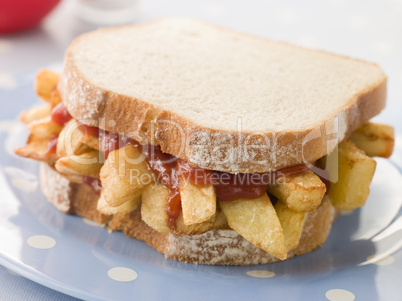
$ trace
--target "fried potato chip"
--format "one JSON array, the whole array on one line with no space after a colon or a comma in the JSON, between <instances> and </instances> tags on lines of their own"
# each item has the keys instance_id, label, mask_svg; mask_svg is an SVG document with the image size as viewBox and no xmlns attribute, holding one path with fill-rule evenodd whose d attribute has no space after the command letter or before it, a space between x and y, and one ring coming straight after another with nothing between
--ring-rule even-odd
<instances>
[{"instance_id":1,"label":"fried potato chip","mask_svg":"<svg viewBox=\"0 0 402 301\"><path fill-rule=\"evenodd\" d=\"M94 150L78 155L74 155L60 158L56 163L55 167L57 171L63 174L82 175L91 177L95 178L99 178L99 174L103 163L103 154L96 150Z\"/></svg>"},{"instance_id":2,"label":"fried potato chip","mask_svg":"<svg viewBox=\"0 0 402 301\"><path fill-rule=\"evenodd\" d=\"M51 108L53 108L55 107L62 101L61 96L58 90L56 89L55 89L50 93L50 97L49 101Z\"/></svg>"},{"instance_id":3,"label":"fried potato chip","mask_svg":"<svg viewBox=\"0 0 402 301\"><path fill-rule=\"evenodd\" d=\"M63 128L63 126L51 120L50 116L47 116L41 119L35 120L27 124L27 128L31 131L32 134L39 138L50 138L51 136L58 135L61 131Z\"/></svg>"},{"instance_id":4,"label":"fried potato chip","mask_svg":"<svg viewBox=\"0 0 402 301\"><path fill-rule=\"evenodd\" d=\"M35 90L37 94L40 98L46 102L50 102L51 98L52 90L53 92L56 88L60 75L57 73L53 71L49 70L41 70L37 73L35 83Z\"/></svg>"},{"instance_id":5,"label":"fried potato chip","mask_svg":"<svg viewBox=\"0 0 402 301\"><path fill-rule=\"evenodd\" d=\"M38 106L33 107L23 111L20 117L21 122L28 124L34 121L41 119L45 117L50 116L51 108L47 103L46 105Z\"/></svg>"},{"instance_id":6,"label":"fried potato chip","mask_svg":"<svg viewBox=\"0 0 402 301\"><path fill-rule=\"evenodd\" d=\"M70 120L64 127L60 133L58 138L57 147L57 153L59 157L79 155L83 153L91 150L92 149L83 143L83 133L79 129L79 123L74 120Z\"/></svg>"},{"instance_id":7,"label":"fried potato chip","mask_svg":"<svg viewBox=\"0 0 402 301\"><path fill-rule=\"evenodd\" d=\"M32 134L30 134L27 141L26 145L16 149L13 151L19 156L49 163L52 166L57 159L57 155L55 153L49 152L49 148L50 138L39 138Z\"/></svg>"},{"instance_id":8,"label":"fried potato chip","mask_svg":"<svg viewBox=\"0 0 402 301\"><path fill-rule=\"evenodd\" d=\"M168 188L161 184L150 184L144 188L142 193L141 212L141 216L143 221L149 226L155 230L163 233L170 232L170 229L168 225L167 203L169 199L170 192Z\"/></svg>"},{"instance_id":9,"label":"fried potato chip","mask_svg":"<svg viewBox=\"0 0 402 301\"><path fill-rule=\"evenodd\" d=\"M298 245L303 229L304 224L308 213L304 212L299 212L289 209L285 204L281 202L277 202L274 206L278 217L282 227L285 239L286 249L289 250L295 249Z\"/></svg>"},{"instance_id":10,"label":"fried potato chip","mask_svg":"<svg viewBox=\"0 0 402 301\"><path fill-rule=\"evenodd\" d=\"M375 156L387 158L391 156L393 152L394 144L394 130L392 126L369 122L359 128L352 133L350 139L357 147L365 152L368 156L373 157Z\"/></svg>"},{"instance_id":11,"label":"fried potato chip","mask_svg":"<svg viewBox=\"0 0 402 301\"><path fill-rule=\"evenodd\" d=\"M104 197L106 201L110 205L116 207L141 195L142 191L145 186L154 182L154 175L148 168L148 166L143 155L139 149L132 145L127 145L110 153L107 160L103 166L100 173L100 177L103 189Z\"/></svg>"},{"instance_id":12,"label":"fried potato chip","mask_svg":"<svg viewBox=\"0 0 402 301\"><path fill-rule=\"evenodd\" d=\"M191 183L188 179L182 177L180 184L180 193L182 205L183 221L185 225L199 224L200 223L208 220L215 214L216 208L216 198L214 188L212 184L206 187L201 187Z\"/></svg>"},{"instance_id":13,"label":"fried potato chip","mask_svg":"<svg viewBox=\"0 0 402 301\"><path fill-rule=\"evenodd\" d=\"M326 191L326 187L319 177L309 170L307 173L296 176L284 178L281 182L269 187L268 191L282 202L286 204L287 207L293 210L302 212L305 211L311 211L319 206Z\"/></svg>"},{"instance_id":14,"label":"fried potato chip","mask_svg":"<svg viewBox=\"0 0 402 301\"><path fill-rule=\"evenodd\" d=\"M369 189L376 167L376 161L366 155L363 151L358 148L349 140L345 140L338 145L339 152L332 152L327 160L330 161L334 159L338 159L338 164L333 168L328 168L330 177L330 179L338 178L337 182L330 184L329 196L334 207L344 210L348 210L355 209L364 205L369 195Z\"/></svg>"},{"instance_id":15,"label":"fried potato chip","mask_svg":"<svg viewBox=\"0 0 402 301\"><path fill-rule=\"evenodd\" d=\"M101 195L97 204L97 208L102 214L111 215L117 214L119 213L126 214L131 212L135 210L141 203L141 197L138 197L119 206L115 207L110 206L105 200L102 194Z\"/></svg>"},{"instance_id":16,"label":"fried potato chip","mask_svg":"<svg viewBox=\"0 0 402 301\"><path fill-rule=\"evenodd\" d=\"M235 201L225 202L220 201L220 206L226 217L230 227L249 241L256 246L262 249L272 255L282 260L287 259L287 254L283 230L275 210L267 194L264 194L263 196L257 199L250 200L248 199L240 199Z\"/></svg>"}]
</instances>

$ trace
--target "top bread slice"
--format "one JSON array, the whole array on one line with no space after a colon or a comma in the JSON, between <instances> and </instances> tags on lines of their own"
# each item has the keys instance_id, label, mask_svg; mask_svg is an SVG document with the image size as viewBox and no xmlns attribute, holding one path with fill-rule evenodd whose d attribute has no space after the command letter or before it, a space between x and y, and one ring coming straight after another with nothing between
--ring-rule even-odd
<instances>
[{"instance_id":1,"label":"top bread slice","mask_svg":"<svg viewBox=\"0 0 402 301\"><path fill-rule=\"evenodd\" d=\"M58 88L65 105L73 117L87 124L111 131L120 132L137 140L141 143L160 145L163 151L174 155L202 168L236 173L241 172L265 172L296 164L314 161L331 151L336 145L333 140L340 141L348 137L352 131L380 112L385 105L386 93L386 77L380 67L375 64L291 45L220 28L197 21L183 18L170 18L143 24L101 29L84 35L75 40L66 53L64 66Z\"/></svg>"}]
</instances>

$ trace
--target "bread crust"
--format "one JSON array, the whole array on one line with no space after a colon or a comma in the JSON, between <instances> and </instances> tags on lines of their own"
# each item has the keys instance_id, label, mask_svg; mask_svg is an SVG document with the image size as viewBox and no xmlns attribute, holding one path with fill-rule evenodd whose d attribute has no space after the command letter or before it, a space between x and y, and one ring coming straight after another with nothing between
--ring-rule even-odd
<instances>
[{"instance_id":1,"label":"bread crust","mask_svg":"<svg viewBox=\"0 0 402 301\"><path fill-rule=\"evenodd\" d=\"M83 123L109 131L122 133L144 144L160 145L163 151L188 161L190 164L208 169L234 173L243 172L247 173L266 172L302 163L315 161L333 150L337 144L327 142L335 138L340 141L350 136L351 132L379 113L385 107L386 91L386 77L383 73L381 79L363 91L359 91L339 110L333 113L332 118L308 128L303 128L292 131L276 132L266 132L254 134L243 131L239 132L210 128L199 125L173 112L165 110L148 103L146 99L138 99L106 90L95 85L81 74L73 58L74 48L85 36L74 41L66 53L64 67L58 87L60 91L63 102L72 116Z\"/></svg>"},{"instance_id":2,"label":"bread crust","mask_svg":"<svg viewBox=\"0 0 402 301\"><path fill-rule=\"evenodd\" d=\"M127 214L105 215L100 213L96 208L99 197L89 185L70 182L46 163L41 163L40 176L41 189L48 200L57 208L65 213L78 215L95 221L107 227L108 229L122 231L128 236L144 241L161 253L168 259L197 264L216 265L249 265L269 263L279 261L275 257L254 246L233 230L211 230L199 235L177 235L170 233L159 233L148 226L141 218L141 214L139 209ZM337 211L332 206L328 198L324 198L323 202L316 210L309 214L304 226L299 245L296 249L288 251L288 258L310 252L324 243L330 231L332 225L337 215Z\"/></svg>"}]
</instances>

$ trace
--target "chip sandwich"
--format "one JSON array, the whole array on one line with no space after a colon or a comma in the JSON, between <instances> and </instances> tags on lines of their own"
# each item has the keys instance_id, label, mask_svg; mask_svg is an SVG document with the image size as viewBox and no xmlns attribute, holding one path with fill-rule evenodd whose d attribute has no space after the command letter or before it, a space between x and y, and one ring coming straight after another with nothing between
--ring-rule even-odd
<instances>
[{"instance_id":1,"label":"chip sandwich","mask_svg":"<svg viewBox=\"0 0 402 301\"><path fill-rule=\"evenodd\" d=\"M62 73L42 69L37 75L35 88L44 105L23 111L21 118L30 131L27 144L15 150L18 155L41 161L41 188L48 200L61 211L89 218L112 230L121 230L127 235L144 241L170 259L200 264L227 265L246 265L275 262L312 251L324 243L339 210L349 210L363 206L368 197L370 184L376 168L374 156L390 157L394 143L393 127L368 121L385 107L386 95L386 77L381 69L375 64L240 33L189 19L171 18L143 24L102 29L80 36L67 49Z\"/></svg>"}]
</instances>

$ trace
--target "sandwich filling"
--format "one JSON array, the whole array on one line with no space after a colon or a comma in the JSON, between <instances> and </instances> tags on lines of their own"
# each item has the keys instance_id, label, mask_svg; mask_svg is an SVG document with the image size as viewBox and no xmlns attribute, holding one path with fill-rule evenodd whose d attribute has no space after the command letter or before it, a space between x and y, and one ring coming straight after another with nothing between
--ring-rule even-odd
<instances>
[{"instance_id":1,"label":"sandwich filling","mask_svg":"<svg viewBox=\"0 0 402 301\"><path fill-rule=\"evenodd\" d=\"M142 145L133 139L120 134L103 130L97 127L89 126L77 121L77 128L85 137L92 136L91 140L98 140L98 148L102 153L102 159L107 160L110 153L123 148L128 145L133 146L143 155L149 170L153 171L154 182L162 184L170 190L170 194L166 210L169 219L168 223L170 228L174 229L177 219L181 212L180 182L183 177L191 184L201 188L206 188L212 185L217 199L223 202L235 201L239 199L257 199L263 196L267 191L269 186L274 183L275 179L282 177L293 177L307 173L309 169L307 165L301 164L266 173L242 173L234 174L217 171L213 171L191 166L187 161L178 158L172 155L162 152L159 146L149 145ZM52 121L64 126L73 119L63 104L59 103L51 112L50 116ZM97 194L101 194L102 184L100 180L83 174L83 181L91 186ZM54 135L49 141L47 148L46 157L57 156L57 147L58 135Z\"/></svg>"},{"instance_id":2,"label":"sandwich filling","mask_svg":"<svg viewBox=\"0 0 402 301\"><path fill-rule=\"evenodd\" d=\"M126 214L140 207L142 220L157 232L172 232L179 235L199 234L216 229L232 229L258 247L282 260L286 259L287 252L297 247L306 217L319 207L324 197L328 196L336 209L353 209L363 206L368 196L370 183L373 176L376 164L372 156L390 157L393 147L393 130L390 126L368 123L354 131L349 139L341 142L335 152L338 164L333 168L330 154L313 162L309 162L265 173L230 173L205 169L190 165L187 161L163 152L159 146L143 145L121 133L115 133L86 125L79 120L75 120L64 107L57 89L58 74L46 70L38 73L36 87L38 95L47 102L45 106L29 109L20 116L31 132L26 145L16 150L18 155L46 162L72 182L89 184L99 196L98 210L105 215Z\"/></svg>"}]
</instances>

